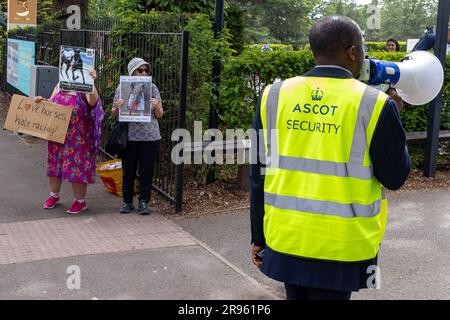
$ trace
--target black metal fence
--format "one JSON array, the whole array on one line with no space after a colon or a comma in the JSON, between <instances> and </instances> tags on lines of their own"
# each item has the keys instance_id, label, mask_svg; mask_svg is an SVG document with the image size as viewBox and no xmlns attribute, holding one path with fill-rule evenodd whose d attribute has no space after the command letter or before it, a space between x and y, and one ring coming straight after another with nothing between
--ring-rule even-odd
<instances>
[{"instance_id":1,"label":"black metal fence","mask_svg":"<svg viewBox=\"0 0 450 320\"><path fill-rule=\"evenodd\" d=\"M6 30L7 22L7 17L5 13L1 11L0 12L0 26L3 26Z\"/></svg>"},{"instance_id":2,"label":"black metal fence","mask_svg":"<svg viewBox=\"0 0 450 320\"><path fill-rule=\"evenodd\" d=\"M110 156L103 151L108 137L115 120L110 117L110 112L115 91L119 84L120 75L127 75L127 63L134 57L140 57L151 63L153 81L159 89L162 97L165 115L160 122L161 139L161 148L159 158L157 162L153 187L162 195L174 204L177 212L182 210L182 165L176 166L171 160L171 151L177 142L171 142L171 135L174 129L185 127L187 72L189 36L188 32L172 33L145 32L128 34L119 36L110 31L90 30L69 30L63 29L58 32L43 32L37 36L33 34L15 34L14 38L23 40L34 41L36 45L36 64L59 66L59 45L75 46L96 49L95 65L98 75L96 85L103 102L103 107L106 113L103 129L103 138L101 150L101 156L105 159ZM16 89L6 82L6 53L2 70L2 90L10 94L19 93ZM117 46L125 46L129 49L118 53Z\"/></svg>"},{"instance_id":3,"label":"black metal fence","mask_svg":"<svg viewBox=\"0 0 450 320\"><path fill-rule=\"evenodd\" d=\"M140 32L182 32L187 21L186 15L176 13L172 13L166 12L167 13L156 15L158 16L144 15L140 16L141 23L140 24ZM85 29L92 30L102 30L109 31L114 30L114 28L121 25L121 21L119 18L112 16L104 16L100 18L87 18L85 22Z\"/></svg>"}]
</instances>

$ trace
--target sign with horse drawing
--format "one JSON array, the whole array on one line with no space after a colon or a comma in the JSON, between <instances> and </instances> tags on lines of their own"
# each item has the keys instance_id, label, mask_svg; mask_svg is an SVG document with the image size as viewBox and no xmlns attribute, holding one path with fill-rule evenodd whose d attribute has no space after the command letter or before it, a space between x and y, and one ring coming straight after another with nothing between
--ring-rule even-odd
<instances>
[{"instance_id":1,"label":"sign with horse drawing","mask_svg":"<svg viewBox=\"0 0 450 320\"><path fill-rule=\"evenodd\" d=\"M60 143L64 143L72 113L72 107L63 106L43 101L37 104L34 99L19 95L13 95L5 123L4 128L12 131L26 134L40 138Z\"/></svg>"},{"instance_id":2,"label":"sign with horse drawing","mask_svg":"<svg viewBox=\"0 0 450 320\"><path fill-rule=\"evenodd\" d=\"M60 46L60 50L59 77L60 87L62 90L71 91L92 93L94 90L94 80L90 74L90 71L94 69L95 61L95 49L80 48L78 47Z\"/></svg>"},{"instance_id":3,"label":"sign with horse drawing","mask_svg":"<svg viewBox=\"0 0 450 320\"><path fill-rule=\"evenodd\" d=\"M119 118L119 122L151 122L151 104L150 100L152 96L152 76L120 76L120 99L125 100L121 108L120 107Z\"/></svg>"}]
</instances>

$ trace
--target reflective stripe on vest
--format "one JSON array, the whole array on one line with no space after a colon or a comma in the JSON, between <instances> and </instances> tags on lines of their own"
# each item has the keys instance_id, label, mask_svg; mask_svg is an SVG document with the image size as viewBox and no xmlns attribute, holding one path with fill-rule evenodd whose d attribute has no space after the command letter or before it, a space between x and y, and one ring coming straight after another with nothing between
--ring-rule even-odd
<instances>
[{"instance_id":1,"label":"reflective stripe on vest","mask_svg":"<svg viewBox=\"0 0 450 320\"><path fill-rule=\"evenodd\" d=\"M312 258L341 261L360 261L370 259L375 256L384 233L387 216L387 203L381 186L374 176L369 154L370 143L379 117L387 98L386 94L352 79L307 78L299 77L274 84L264 93L261 105L261 112L266 150L265 208L264 229L267 245L277 252ZM334 102L327 99L327 94L337 100L334 111L343 112L339 128L345 127L346 132L341 130L338 142L343 148L338 150L336 156L331 150L330 131L325 139L324 131L292 133L284 126L284 120L288 119L293 107L288 104L296 99L308 101L309 89L319 87L321 92L325 92L323 111L331 110L326 104ZM312 143L318 146L326 146L329 150L308 148L309 158L295 155L304 143ZM298 120L313 119L317 122L320 117L319 115L296 115L291 117ZM347 90L348 94L328 94L337 89ZM280 112L283 112L283 120L279 119ZM320 128L327 123L318 122ZM334 124L337 136L338 126ZM318 111L320 105L314 105ZM285 139L280 140L281 134Z\"/></svg>"},{"instance_id":2,"label":"reflective stripe on vest","mask_svg":"<svg viewBox=\"0 0 450 320\"><path fill-rule=\"evenodd\" d=\"M349 204L344 204L332 202L286 196L282 196L265 192L264 194L265 200L265 204L275 207L288 210L292 210L311 213L322 214L347 218L362 217L372 217L379 214L381 206L381 200L378 200L369 205Z\"/></svg>"}]
</instances>

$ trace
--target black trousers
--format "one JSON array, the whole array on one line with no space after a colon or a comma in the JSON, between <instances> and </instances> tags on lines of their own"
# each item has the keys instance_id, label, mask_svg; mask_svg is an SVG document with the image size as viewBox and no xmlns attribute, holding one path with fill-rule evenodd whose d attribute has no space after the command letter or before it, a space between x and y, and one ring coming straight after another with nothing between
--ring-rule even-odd
<instances>
[{"instance_id":1,"label":"black trousers","mask_svg":"<svg viewBox=\"0 0 450 320\"><path fill-rule=\"evenodd\" d=\"M139 178L139 186L140 192L139 199L143 199L147 203L149 202L155 165L159 152L160 140L156 141L128 141L127 146L121 155L123 175L122 187L124 202L132 203L134 191L134 182L136 178L136 172L138 172Z\"/></svg>"},{"instance_id":2,"label":"black trousers","mask_svg":"<svg viewBox=\"0 0 450 320\"><path fill-rule=\"evenodd\" d=\"M324 289L309 288L285 283L286 295L287 300L350 300L351 294L353 292L339 291Z\"/></svg>"}]
</instances>

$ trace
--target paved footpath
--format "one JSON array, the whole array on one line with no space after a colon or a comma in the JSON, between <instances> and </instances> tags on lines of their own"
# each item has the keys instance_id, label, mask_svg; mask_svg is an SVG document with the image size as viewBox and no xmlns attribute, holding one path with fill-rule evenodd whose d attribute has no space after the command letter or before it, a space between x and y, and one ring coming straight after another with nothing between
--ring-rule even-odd
<instances>
[{"instance_id":1,"label":"paved footpath","mask_svg":"<svg viewBox=\"0 0 450 320\"><path fill-rule=\"evenodd\" d=\"M53 210L44 210L41 206L48 194L45 175L46 143L29 144L22 137L0 129L0 284L0 299L244 299L279 299L275 291L259 283L171 220L157 213L150 216L141 216L137 214L122 215L117 212L122 200L105 191L100 180L89 189L87 198L89 210L78 216L70 216L65 212L73 199L69 184L63 184L62 204ZM79 290L75 276L80 275Z\"/></svg>"},{"instance_id":2,"label":"paved footpath","mask_svg":"<svg viewBox=\"0 0 450 320\"><path fill-rule=\"evenodd\" d=\"M249 210L199 217L164 216L157 213L145 218L137 214L123 215L116 213L122 200L105 191L100 181L89 189L88 200L89 210L78 216L68 216L65 211L73 199L68 183L63 185L62 198L63 204L50 211L41 209L41 204L48 194L45 175L46 143L29 144L19 136L0 129L0 299L252 299L283 299L283 289L280 283L268 279L252 266L249 255ZM391 196L389 223L380 254L381 290L366 290L353 294L353 299L450 299L450 189L430 192L409 192ZM80 289L69 289L78 283L72 279L80 272Z\"/></svg>"}]
</instances>

